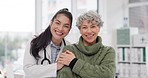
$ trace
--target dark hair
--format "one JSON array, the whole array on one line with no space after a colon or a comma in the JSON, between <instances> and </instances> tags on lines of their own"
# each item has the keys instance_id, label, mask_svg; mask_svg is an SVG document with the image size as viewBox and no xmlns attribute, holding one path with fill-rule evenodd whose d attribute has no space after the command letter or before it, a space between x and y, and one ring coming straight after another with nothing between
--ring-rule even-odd
<instances>
[{"instance_id":1,"label":"dark hair","mask_svg":"<svg viewBox=\"0 0 148 78\"><path fill-rule=\"evenodd\" d=\"M50 26L48 26L45 30L44 32L43 32L38 36L32 40L30 44L31 46L30 50L30 54L33 55L36 60L39 58L40 58L39 53L39 51L43 49L44 47L45 49L50 42L51 42L52 34L50 30ZM70 27L72 25L72 21L73 19L72 14L67 10L69 9L66 8L59 10L53 17L51 21L52 21L58 16L56 15L63 14L70 19Z\"/></svg>"}]
</instances>

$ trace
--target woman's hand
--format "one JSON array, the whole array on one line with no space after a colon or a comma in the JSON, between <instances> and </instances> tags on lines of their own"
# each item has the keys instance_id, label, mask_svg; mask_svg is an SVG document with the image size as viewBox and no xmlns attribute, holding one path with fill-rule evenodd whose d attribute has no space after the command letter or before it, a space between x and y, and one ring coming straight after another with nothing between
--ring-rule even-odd
<instances>
[{"instance_id":1,"label":"woman's hand","mask_svg":"<svg viewBox=\"0 0 148 78\"><path fill-rule=\"evenodd\" d=\"M57 63L57 70L58 70L62 69L64 65L58 62Z\"/></svg>"},{"instance_id":2,"label":"woman's hand","mask_svg":"<svg viewBox=\"0 0 148 78\"><path fill-rule=\"evenodd\" d=\"M68 50L64 51L66 52L60 54L58 61L58 62L67 66L69 66L70 62L75 58L77 57L73 54L73 53Z\"/></svg>"}]
</instances>

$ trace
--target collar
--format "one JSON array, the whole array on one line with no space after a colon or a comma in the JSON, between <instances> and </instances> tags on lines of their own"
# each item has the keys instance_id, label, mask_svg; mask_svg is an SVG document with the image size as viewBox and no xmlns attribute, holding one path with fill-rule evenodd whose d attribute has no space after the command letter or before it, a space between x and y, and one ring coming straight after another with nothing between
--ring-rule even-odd
<instances>
[{"instance_id":1,"label":"collar","mask_svg":"<svg viewBox=\"0 0 148 78\"><path fill-rule=\"evenodd\" d=\"M77 46L78 46L79 50L83 53L87 55L93 55L99 52L100 48L103 46L101 37L99 36L97 37L97 41L99 42L97 42L91 46L84 46L83 41L82 35L79 40L79 42Z\"/></svg>"},{"instance_id":2,"label":"collar","mask_svg":"<svg viewBox=\"0 0 148 78\"><path fill-rule=\"evenodd\" d=\"M62 39L62 44L60 46L56 46L51 40L50 45L50 46L56 48L56 49L60 49L64 47L64 41Z\"/></svg>"}]
</instances>

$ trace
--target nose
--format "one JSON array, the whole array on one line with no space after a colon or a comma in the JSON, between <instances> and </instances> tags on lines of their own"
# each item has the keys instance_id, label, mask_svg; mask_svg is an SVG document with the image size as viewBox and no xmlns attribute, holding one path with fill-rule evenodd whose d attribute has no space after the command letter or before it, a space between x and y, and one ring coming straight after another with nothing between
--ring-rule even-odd
<instances>
[{"instance_id":1,"label":"nose","mask_svg":"<svg viewBox=\"0 0 148 78\"><path fill-rule=\"evenodd\" d=\"M59 30L63 30L63 26L61 24L59 27Z\"/></svg>"},{"instance_id":2,"label":"nose","mask_svg":"<svg viewBox=\"0 0 148 78\"><path fill-rule=\"evenodd\" d=\"M87 32L90 33L91 33L91 28L88 27Z\"/></svg>"}]
</instances>

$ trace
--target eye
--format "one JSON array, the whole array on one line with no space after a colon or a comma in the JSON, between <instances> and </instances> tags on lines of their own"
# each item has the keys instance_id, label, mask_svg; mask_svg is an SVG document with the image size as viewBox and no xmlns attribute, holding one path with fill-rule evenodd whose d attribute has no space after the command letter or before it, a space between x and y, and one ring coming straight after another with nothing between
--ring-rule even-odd
<instances>
[{"instance_id":1,"label":"eye","mask_svg":"<svg viewBox=\"0 0 148 78\"><path fill-rule=\"evenodd\" d=\"M65 28L70 28L70 26L68 25L64 25Z\"/></svg>"},{"instance_id":2,"label":"eye","mask_svg":"<svg viewBox=\"0 0 148 78\"><path fill-rule=\"evenodd\" d=\"M88 28L85 26L80 27L83 29L84 29Z\"/></svg>"},{"instance_id":3,"label":"eye","mask_svg":"<svg viewBox=\"0 0 148 78\"><path fill-rule=\"evenodd\" d=\"M54 22L59 25L61 23L59 22Z\"/></svg>"},{"instance_id":4,"label":"eye","mask_svg":"<svg viewBox=\"0 0 148 78\"><path fill-rule=\"evenodd\" d=\"M94 25L92 25L91 28L96 28L96 26Z\"/></svg>"}]
</instances>

